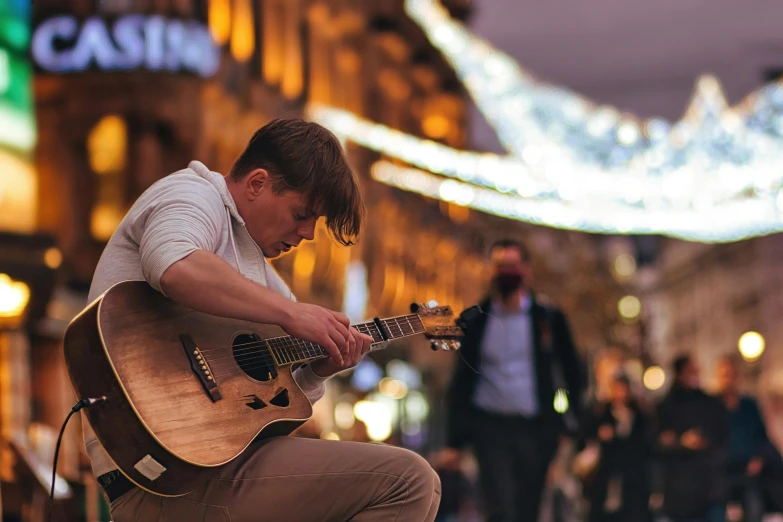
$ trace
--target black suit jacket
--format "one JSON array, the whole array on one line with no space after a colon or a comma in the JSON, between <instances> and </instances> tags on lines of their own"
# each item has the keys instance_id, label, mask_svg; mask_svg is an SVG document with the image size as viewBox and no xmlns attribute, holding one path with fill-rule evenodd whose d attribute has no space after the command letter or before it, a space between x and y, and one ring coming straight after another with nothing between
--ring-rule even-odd
<instances>
[{"instance_id":1,"label":"black suit jacket","mask_svg":"<svg viewBox=\"0 0 783 522\"><path fill-rule=\"evenodd\" d=\"M553 410L556 388L553 378L554 365L559 365L569 396L569 403L575 417L579 418L578 409L584 385L583 368L576 351L566 319L560 310L540 304L534 300L532 306L534 359L539 409L539 415L537 420L558 431L564 429L562 415ZM471 443L471 426L477 410L473 404L474 393L481 368L481 349L488 318L492 311L491 299L487 298L480 305L483 312L465 326L465 335L461 349L462 360L458 361L448 394L448 446L455 448L463 448Z\"/></svg>"}]
</instances>

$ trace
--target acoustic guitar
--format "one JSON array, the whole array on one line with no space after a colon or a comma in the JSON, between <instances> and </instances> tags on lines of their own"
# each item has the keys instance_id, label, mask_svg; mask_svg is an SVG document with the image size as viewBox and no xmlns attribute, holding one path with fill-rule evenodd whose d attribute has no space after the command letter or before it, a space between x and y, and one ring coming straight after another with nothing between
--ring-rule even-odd
<instances>
[{"instance_id":1,"label":"acoustic guitar","mask_svg":"<svg viewBox=\"0 0 783 522\"><path fill-rule=\"evenodd\" d=\"M163 296L145 282L119 282L91 304L68 325L63 348L71 381L78 399L106 396L106 401L84 410L99 440L124 475L140 487L157 495L176 496L188 494L196 481L239 456L256 439L288 434L312 416L312 405L292 377L293 366L329 356L322 347L287 335L279 327L217 317L188 309ZM436 349L456 349L464 332L454 323L452 310L447 306L414 308L416 313L354 325L359 331L372 336L375 346L387 341L423 333Z\"/></svg>"}]
</instances>

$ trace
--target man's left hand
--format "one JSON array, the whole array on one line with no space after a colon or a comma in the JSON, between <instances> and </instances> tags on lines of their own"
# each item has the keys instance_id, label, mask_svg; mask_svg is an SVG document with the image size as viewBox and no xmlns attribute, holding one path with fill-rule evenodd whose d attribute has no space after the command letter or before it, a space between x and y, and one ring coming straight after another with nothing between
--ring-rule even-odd
<instances>
[{"instance_id":1,"label":"man's left hand","mask_svg":"<svg viewBox=\"0 0 783 522\"><path fill-rule=\"evenodd\" d=\"M353 367L357 365L361 359L370 349L372 342L372 338L365 334L360 333L353 326L349 329L351 337L345 345L345 349L341 349L341 354L343 358L342 365L331 357L313 362L311 365L314 373L320 377L329 377L335 374Z\"/></svg>"}]
</instances>

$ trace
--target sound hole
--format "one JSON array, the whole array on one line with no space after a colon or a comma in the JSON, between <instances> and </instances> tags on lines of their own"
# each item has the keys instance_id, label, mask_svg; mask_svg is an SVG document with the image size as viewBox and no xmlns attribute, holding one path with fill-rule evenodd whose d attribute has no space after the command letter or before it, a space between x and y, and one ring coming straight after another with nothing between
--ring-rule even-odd
<instances>
[{"instance_id":1,"label":"sound hole","mask_svg":"<svg viewBox=\"0 0 783 522\"><path fill-rule=\"evenodd\" d=\"M241 334L236 336L233 342L233 355L237 363L242 371L252 378L259 381L268 381L277 378L277 372L272 358L262 338L256 334Z\"/></svg>"},{"instance_id":2,"label":"sound hole","mask_svg":"<svg viewBox=\"0 0 783 522\"><path fill-rule=\"evenodd\" d=\"M288 390L285 389L280 392L273 398L271 399L270 403L276 406L281 407L287 407L289 404Z\"/></svg>"}]
</instances>

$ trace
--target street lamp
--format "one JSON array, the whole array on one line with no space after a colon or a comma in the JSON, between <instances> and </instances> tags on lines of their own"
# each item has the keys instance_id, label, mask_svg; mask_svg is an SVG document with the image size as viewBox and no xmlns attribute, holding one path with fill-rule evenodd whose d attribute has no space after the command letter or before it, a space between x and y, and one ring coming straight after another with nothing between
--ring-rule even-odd
<instances>
[{"instance_id":1,"label":"street lamp","mask_svg":"<svg viewBox=\"0 0 783 522\"><path fill-rule=\"evenodd\" d=\"M746 361L751 362L757 360L763 353L765 349L765 340L763 336L758 333L753 331L745 332L739 339L738 346L741 355Z\"/></svg>"}]
</instances>

